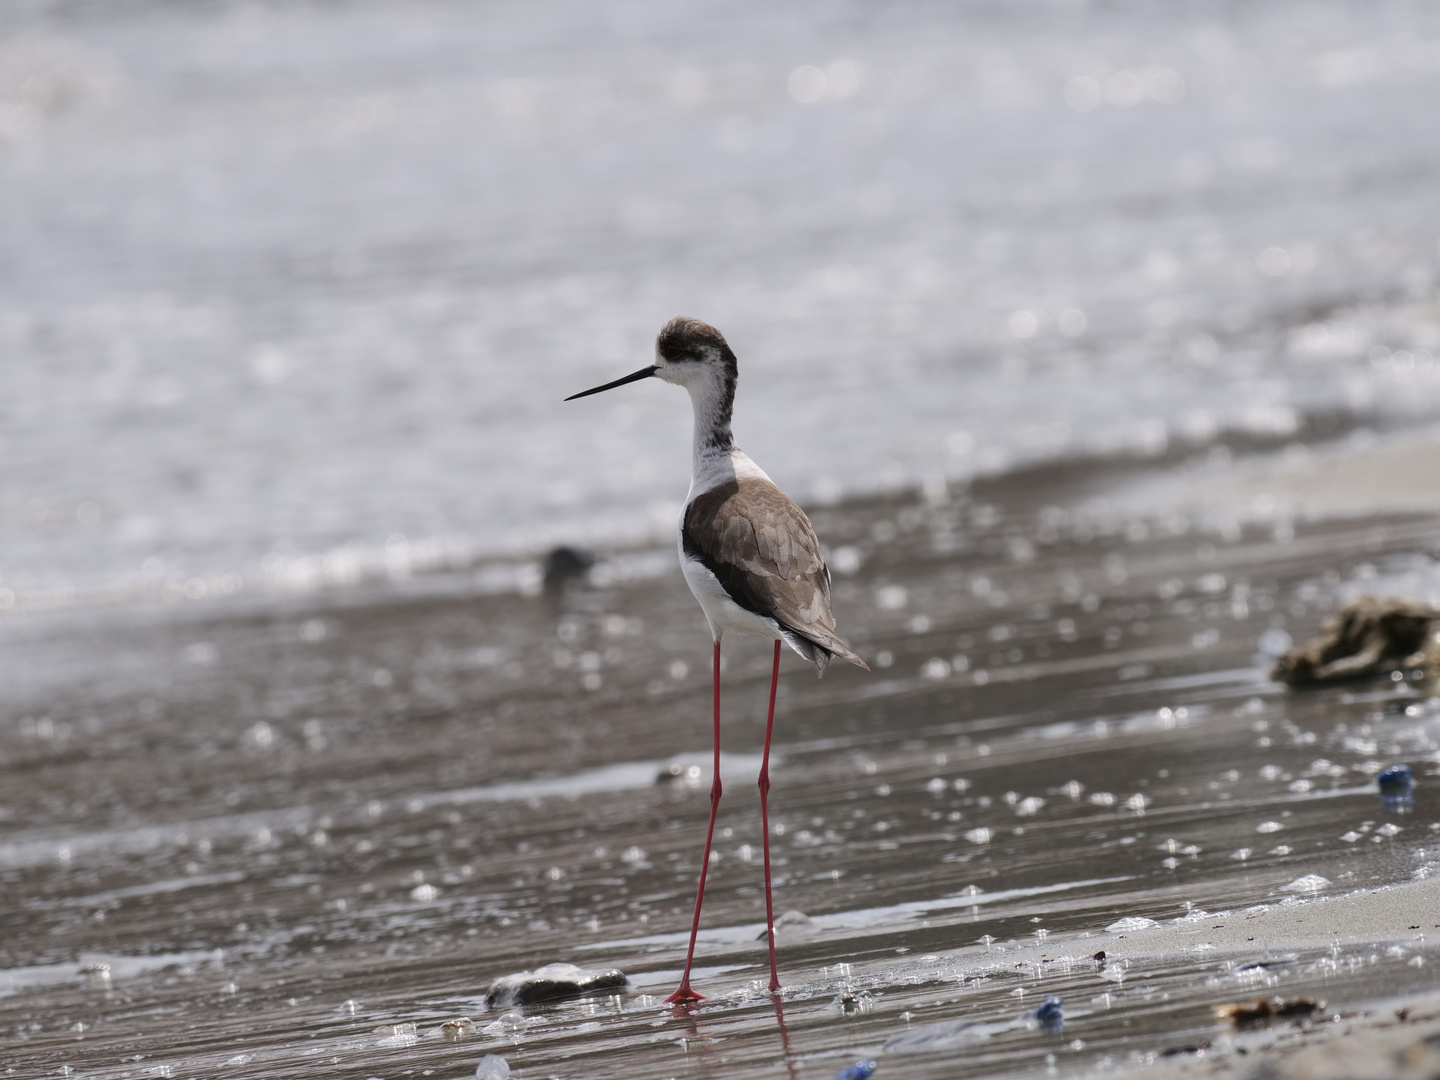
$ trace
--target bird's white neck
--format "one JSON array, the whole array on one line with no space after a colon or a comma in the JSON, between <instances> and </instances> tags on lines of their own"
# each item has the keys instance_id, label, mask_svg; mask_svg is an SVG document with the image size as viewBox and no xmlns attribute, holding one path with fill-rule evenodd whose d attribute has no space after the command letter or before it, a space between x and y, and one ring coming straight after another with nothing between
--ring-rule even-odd
<instances>
[{"instance_id":1,"label":"bird's white neck","mask_svg":"<svg viewBox=\"0 0 1440 1080\"><path fill-rule=\"evenodd\" d=\"M708 368L695 380L686 384L692 403L694 415L692 462L692 476L698 477L718 459L728 459L734 447L731 423L735 385L720 371Z\"/></svg>"},{"instance_id":2,"label":"bird's white neck","mask_svg":"<svg viewBox=\"0 0 1440 1080\"><path fill-rule=\"evenodd\" d=\"M730 422L733 390L724 379L703 379L686 386L691 395L695 416L691 485L686 504L701 493L737 480L752 479L771 481L766 473L733 443Z\"/></svg>"}]
</instances>

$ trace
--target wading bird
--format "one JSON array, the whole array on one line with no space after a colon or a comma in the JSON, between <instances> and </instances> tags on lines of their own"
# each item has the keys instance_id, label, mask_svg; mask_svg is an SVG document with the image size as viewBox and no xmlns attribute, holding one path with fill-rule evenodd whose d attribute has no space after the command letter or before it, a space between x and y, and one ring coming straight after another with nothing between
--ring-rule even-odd
<instances>
[{"instance_id":1,"label":"wading bird","mask_svg":"<svg viewBox=\"0 0 1440 1080\"><path fill-rule=\"evenodd\" d=\"M769 760L782 642L813 664L821 677L834 656L868 670L868 665L837 636L830 606L830 577L813 527L805 515L732 440L731 422L737 375L737 359L719 331L698 319L677 316L664 326L657 338L654 365L565 399L572 400L652 377L684 387L689 392L694 412L692 480L679 525L680 560L685 579L703 610L713 636L714 769L709 822L686 961L680 986L666 1001L680 1004L703 999L689 984L717 812L722 790L720 771L720 650L723 633L731 630L772 638L775 644L759 789L761 799L767 927L772 993L781 988L776 965L768 822Z\"/></svg>"}]
</instances>

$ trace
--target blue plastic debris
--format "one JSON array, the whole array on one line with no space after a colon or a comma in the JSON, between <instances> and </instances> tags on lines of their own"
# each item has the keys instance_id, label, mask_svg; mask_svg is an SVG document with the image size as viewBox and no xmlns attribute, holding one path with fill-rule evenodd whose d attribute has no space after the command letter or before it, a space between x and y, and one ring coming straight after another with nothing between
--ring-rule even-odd
<instances>
[{"instance_id":1,"label":"blue plastic debris","mask_svg":"<svg viewBox=\"0 0 1440 1080\"><path fill-rule=\"evenodd\" d=\"M1388 810L1403 812L1413 805L1414 777L1413 772L1409 766L1404 764L1397 764L1386 767L1377 777L1377 785L1383 807Z\"/></svg>"},{"instance_id":2,"label":"blue plastic debris","mask_svg":"<svg viewBox=\"0 0 1440 1080\"><path fill-rule=\"evenodd\" d=\"M1052 1033L1060 1032L1064 1025L1064 1021L1061 998L1049 995L1034 1015L1043 1030Z\"/></svg>"},{"instance_id":3,"label":"blue plastic debris","mask_svg":"<svg viewBox=\"0 0 1440 1080\"><path fill-rule=\"evenodd\" d=\"M878 1067L876 1060L872 1059L867 1059L859 1061L837 1073L833 1080L870 1080Z\"/></svg>"},{"instance_id":4,"label":"blue plastic debris","mask_svg":"<svg viewBox=\"0 0 1440 1080\"><path fill-rule=\"evenodd\" d=\"M1380 772L1377 778L1378 787L1382 794L1395 794L1412 790L1414 785L1414 777L1411 768L1404 764L1390 765Z\"/></svg>"}]
</instances>

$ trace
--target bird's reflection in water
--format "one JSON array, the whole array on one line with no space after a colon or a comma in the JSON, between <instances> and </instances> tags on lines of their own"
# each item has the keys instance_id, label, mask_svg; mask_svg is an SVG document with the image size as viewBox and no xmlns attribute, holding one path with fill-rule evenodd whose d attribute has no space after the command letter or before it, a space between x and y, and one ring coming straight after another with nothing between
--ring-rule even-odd
<instances>
[{"instance_id":1,"label":"bird's reflection in water","mask_svg":"<svg viewBox=\"0 0 1440 1080\"><path fill-rule=\"evenodd\" d=\"M672 1004L671 1015L674 1019L687 1021L685 1035L678 1039L688 1056L692 1044L707 1044L715 1041L714 1036L702 1033L698 1022L699 1010L695 1002L678 1002ZM785 1019L782 997L777 993L772 993L770 997L774 1007L782 1054L787 1073L792 1080L799 1080L800 1076L796 1063L796 1056L791 1044L791 1033Z\"/></svg>"},{"instance_id":2,"label":"bird's reflection in water","mask_svg":"<svg viewBox=\"0 0 1440 1080\"><path fill-rule=\"evenodd\" d=\"M774 1005L777 1023L785 1065L791 1080L799 1080L799 1075L795 1062L794 1054L790 1042L790 1032L785 1020L782 999L779 993L772 993L771 997Z\"/></svg>"}]
</instances>

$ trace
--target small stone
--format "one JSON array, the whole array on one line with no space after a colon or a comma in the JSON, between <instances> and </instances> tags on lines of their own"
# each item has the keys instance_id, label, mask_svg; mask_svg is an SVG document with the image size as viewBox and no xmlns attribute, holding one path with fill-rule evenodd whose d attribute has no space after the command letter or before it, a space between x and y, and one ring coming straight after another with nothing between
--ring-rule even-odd
<instances>
[{"instance_id":1,"label":"small stone","mask_svg":"<svg viewBox=\"0 0 1440 1080\"><path fill-rule=\"evenodd\" d=\"M777 940L783 938L790 941L804 940L816 935L820 931L808 915L796 910L789 910L775 920L774 927ZM762 930L756 940L764 940L767 932Z\"/></svg>"},{"instance_id":2,"label":"small stone","mask_svg":"<svg viewBox=\"0 0 1440 1080\"><path fill-rule=\"evenodd\" d=\"M450 1041L457 1041L475 1035L475 1023L467 1016L462 1016L455 1019L445 1021L441 1025L439 1030L442 1037Z\"/></svg>"},{"instance_id":3,"label":"small stone","mask_svg":"<svg viewBox=\"0 0 1440 1080\"><path fill-rule=\"evenodd\" d=\"M569 583L582 581L596 562L596 556L588 550L569 546L558 546L547 553L543 566L542 579L543 585L547 591L559 591L564 589Z\"/></svg>"},{"instance_id":4,"label":"small stone","mask_svg":"<svg viewBox=\"0 0 1440 1080\"><path fill-rule=\"evenodd\" d=\"M629 985L626 975L617 969L585 969L569 963L553 963L531 972L527 971L501 977L492 983L486 997L486 1004L491 1008L504 1008L605 991L621 992Z\"/></svg>"}]
</instances>

